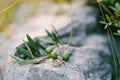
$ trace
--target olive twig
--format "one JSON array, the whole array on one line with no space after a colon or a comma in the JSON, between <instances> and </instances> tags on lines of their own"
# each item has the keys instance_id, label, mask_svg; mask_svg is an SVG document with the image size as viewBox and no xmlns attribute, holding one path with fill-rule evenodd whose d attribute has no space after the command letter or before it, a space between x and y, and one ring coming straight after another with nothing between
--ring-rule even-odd
<instances>
[{"instance_id":1,"label":"olive twig","mask_svg":"<svg viewBox=\"0 0 120 80\"><path fill-rule=\"evenodd\" d=\"M66 47L65 45L66 49L71 45L73 36L72 37L73 33L72 28L73 20L71 18L71 22L70 31L71 29L70 34L69 41L67 45Z\"/></svg>"},{"instance_id":2,"label":"olive twig","mask_svg":"<svg viewBox=\"0 0 120 80\"><path fill-rule=\"evenodd\" d=\"M65 65L65 62L63 61L68 61L70 57L70 54L66 53L65 55L64 49L66 52L66 50L70 45L72 41L72 34L73 34L72 30L72 26L71 25L70 39L68 44L64 44L64 46L62 41L61 41L59 36L55 28L52 29L55 29L51 32L50 33L47 29L46 31L48 35L48 40L49 38L55 43L57 44L53 44L50 46L44 47L44 45L43 44L37 45L36 41L31 38L28 34L26 35L28 42L25 42L23 39L24 45L26 47L20 47L20 46L15 49L17 49L17 53L20 53L17 55L24 55L25 58L21 58L20 56L18 57L14 55L15 56L10 56L15 59L15 63L16 61L17 63L25 65L30 64L36 64L40 63L44 60L50 58L57 62L57 64L61 65ZM45 56L42 54L40 53L44 53L45 51L45 55L47 56ZM45 41L43 40L42 40L43 42ZM49 43L48 41L47 43ZM41 50L43 51L40 51Z\"/></svg>"},{"instance_id":3,"label":"olive twig","mask_svg":"<svg viewBox=\"0 0 120 80\"><path fill-rule=\"evenodd\" d=\"M60 64L65 65L65 62L60 58L57 59L57 60Z\"/></svg>"},{"instance_id":4,"label":"olive twig","mask_svg":"<svg viewBox=\"0 0 120 80\"><path fill-rule=\"evenodd\" d=\"M53 46L49 46L50 48L54 48L58 45L54 45Z\"/></svg>"},{"instance_id":5,"label":"olive twig","mask_svg":"<svg viewBox=\"0 0 120 80\"><path fill-rule=\"evenodd\" d=\"M51 64L55 67L58 67L62 65L65 65L64 61L62 59L58 58L56 60L52 60L57 62L57 64Z\"/></svg>"},{"instance_id":6,"label":"olive twig","mask_svg":"<svg viewBox=\"0 0 120 80\"><path fill-rule=\"evenodd\" d=\"M45 57L36 58L38 59L28 60L19 60L14 62L16 62L22 65L35 64L40 63L44 60L50 58L49 56L43 56Z\"/></svg>"}]
</instances>

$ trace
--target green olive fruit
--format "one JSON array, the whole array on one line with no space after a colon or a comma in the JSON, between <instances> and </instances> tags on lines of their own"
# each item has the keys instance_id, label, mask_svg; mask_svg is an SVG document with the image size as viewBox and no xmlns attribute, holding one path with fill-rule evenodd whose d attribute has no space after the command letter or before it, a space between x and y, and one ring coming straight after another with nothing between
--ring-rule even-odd
<instances>
[{"instance_id":1,"label":"green olive fruit","mask_svg":"<svg viewBox=\"0 0 120 80\"><path fill-rule=\"evenodd\" d=\"M64 53L62 56L64 61L68 61L70 58L71 54L69 53Z\"/></svg>"},{"instance_id":2,"label":"green olive fruit","mask_svg":"<svg viewBox=\"0 0 120 80\"><path fill-rule=\"evenodd\" d=\"M54 60L58 59L57 58L57 53L53 52L50 54L50 57Z\"/></svg>"},{"instance_id":3,"label":"green olive fruit","mask_svg":"<svg viewBox=\"0 0 120 80\"><path fill-rule=\"evenodd\" d=\"M54 50L53 49L48 47L47 49L46 47L46 53L48 54L52 54L50 53Z\"/></svg>"}]
</instances>

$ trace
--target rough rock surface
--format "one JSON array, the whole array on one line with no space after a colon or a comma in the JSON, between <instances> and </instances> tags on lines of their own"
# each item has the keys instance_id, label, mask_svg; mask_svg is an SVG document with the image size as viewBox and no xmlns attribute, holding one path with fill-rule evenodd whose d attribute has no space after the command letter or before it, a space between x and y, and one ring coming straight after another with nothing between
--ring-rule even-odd
<instances>
[{"instance_id":1,"label":"rough rock surface","mask_svg":"<svg viewBox=\"0 0 120 80\"><path fill-rule=\"evenodd\" d=\"M7 67L2 66L2 68L6 68L5 79L6 80L111 80L111 67L109 63L108 62L110 54L106 38L103 36L105 35L97 34L96 30L96 13L94 9L86 6L84 6L74 11L74 12L71 16L73 20L72 24L71 22L64 28L58 31L62 39L65 43L67 43L69 39L70 30L70 26L73 26L73 36L72 47L68 48L72 50L74 50L73 54L69 62L67 62L65 66L57 67L53 67L51 63L51 60L47 60L47 61L40 64L34 65L20 65L13 63L11 57L8 61L9 64L6 65ZM15 36L8 41L8 43L7 43L0 48L0 49L4 55L4 57L0 58L0 61L5 62L5 55L11 55L11 54L15 48L15 47L19 45L25 37L25 34L20 34L22 35ZM0 68L1 66L2 62L1 64L0 62Z\"/></svg>"},{"instance_id":2,"label":"rough rock surface","mask_svg":"<svg viewBox=\"0 0 120 80\"><path fill-rule=\"evenodd\" d=\"M73 34L72 45L75 46L80 46L84 45L85 41L84 41L88 36L94 32L97 33L97 30L95 30L96 28L100 30L100 28L96 26L97 22L96 21L97 11L94 9L89 7L83 6L79 8L74 11L74 13L72 13L71 18L71 22L67 25L66 26L66 27L59 30L59 35L61 35L61 37L64 43L68 43L69 39L70 31L71 33L71 27L73 31L72 36Z\"/></svg>"},{"instance_id":3,"label":"rough rock surface","mask_svg":"<svg viewBox=\"0 0 120 80\"><path fill-rule=\"evenodd\" d=\"M49 59L44 62L40 64L34 65L19 65L14 63L10 63L8 67L7 74L6 76L7 80L95 80L111 80L111 68L108 62L107 61L108 56L110 56L109 51L109 50L106 45L106 41L102 36L94 35L95 36L90 36L87 40L87 44L81 47L70 47L67 49L74 50L73 53L72 57L71 57L69 62L66 62L65 66L55 67L52 66L52 64L51 59ZM97 44L93 44L91 43L93 39L97 39L98 38L100 39L97 42ZM100 46L97 46L98 45Z\"/></svg>"}]
</instances>

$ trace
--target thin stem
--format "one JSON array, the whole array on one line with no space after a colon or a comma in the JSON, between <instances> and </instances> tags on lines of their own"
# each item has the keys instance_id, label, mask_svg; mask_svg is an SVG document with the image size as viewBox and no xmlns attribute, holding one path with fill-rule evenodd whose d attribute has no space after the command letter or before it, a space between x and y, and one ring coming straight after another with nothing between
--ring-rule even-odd
<instances>
[{"instance_id":1,"label":"thin stem","mask_svg":"<svg viewBox=\"0 0 120 80\"><path fill-rule=\"evenodd\" d=\"M0 20L0 27L4 19L4 15L3 15Z\"/></svg>"},{"instance_id":2,"label":"thin stem","mask_svg":"<svg viewBox=\"0 0 120 80\"><path fill-rule=\"evenodd\" d=\"M117 72L118 74L117 64L115 58L114 50L113 49L112 42L110 37L110 33L108 29L107 30L108 38L110 43L110 47L112 52L112 56L113 58L114 64L116 75L116 79L118 80L118 77Z\"/></svg>"},{"instance_id":3,"label":"thin stem","mask_svg":"<svg viewBox=\"0 0 120 80\"><path fill-rule=\"evenodd\" d=\"M71 45L73 36L72 26L73 22L71 18L71 23L70 30L70 34L69 41L66 47L67 48Z\"/></svg>"},{"instance_id":4,"label":"thin stem","mask_svg":"<svg viewBox=\"0 0 120 80\"><path fill-rule=\"evenodd\" d=\"M111 35L113 42L114 45L115 47L116 53L118 57L120 57L119 52L118 52L118 48L115 40L112 33L112 31L110 30L110 28L107 29L110 31L110 35ZM119 58L117 58L118 59L118 65L120 65L120 59ZM118 79L119 79L119 75L118 75ZM120 71L119 69L118 70ZM120 67L120 66L119 66Z\"/></svg>"},{"instance_id":5,"label":"thin stem","mask_svg":"<svg viewBox=\"0 0 120 80\"><path fill-rule=\"evenodd\" d=\"M111 38L112 36L114 47L115 45L116 52L118 57L120 56L119 53L117 45L113 35L111 29L109 27L108 29L110 32ZM118 60L120 65L120 60L118 58Z\"/></svg>"},{"instance_id":6,"label":"thin stem","mask_svg":"<svg viewBox=\"0 0 120 80\"><path fill-rule=\"evenodd\" d=\"M113 16L114 16L106 6L101 2L98 3L108 12L106 13L108 13Z\"/></svg>"},{"instance_id":7,"label":"thin stem","mask_svg":"<svg viewBox=\"0 0 120 80\"><path fill-rule=\"evenodd\" d=\"M106 12L112 16L113 16L119 21L120 21L118 17L114 16L112 12L110 12L110 11L102 2L98 2L104 9Z\"/></svg>"},{"instance_id":8,"label":"thin stem","mask_svg":"<svg viewBox=\"0 0 120 80\"><path fill-rule=\"evenodd\" d=\"M119 55L117 46L115 40L109 27L107 29L108 38L110 43L110 47L112 52L113 62L114 60L114 65L115 69L116 79L119 80L118 70L117 72L118 69L117 68L117 62L116 61L114 52L112 44L112 40L113 40L113 42L117 52L117 55ZM109 10L102 2L98 2L99 4L100 10L102 14L104 21L106 21L105 18L104 14L101 7L102 6L106 12L112 16L114 16L117 20L118 21L119 21L118 18L113 15ZM110 34L112 37L112 39L111 41ZM120 60L118 60L119 62L120 65Z\"/></svg>"},{"instance_id":9,"label":"thin stem","mask_svg":"<svg viewBox=\"0 0 120 80\"><path fill-rule=\"evenodd\" d=\"M43 60L48 59L51 57L49 56L43 56L45 57L36 58L38 59L28 60L24 60L14 61L17 62L18 64L25 65L32 64L41 63Z\"/></svg>"},{"instance_id":10,"label":"thin stem","mask_svg":"<svg viewBox=\"0 0 120 80\"><path fill-rule=\"evenodd\" d=\"M4 13L5 12L14 6L19 2L17 1L13 3L9 6L1 11L0 10L0 14Z\"/></svg>"},{"instance_id":11,"label":"thin stem","mask_svg":"<svg viewBox=\"0 0 120 80\"><path fill-rule=\"evenodd\" d=\"M103 17L104 21L106 21L105 18L102 8L100 5L100 3L98 3L100 11Z\"/></svg>"},{"instance_id":12,"label":"thin stem","mask_svg":"<svg viewBox=\"0 0 120 80\"><path fill-rule=\"evenodd\" d=\"M53 45L48 47L53 48L58 47L58 45L57 45Z\"/></svg>"},{"instance_id":13,"label":"thin stem","mask_svg":"<svg viewBox=\"0 0 120 80\"><path fill-rule=\"evenodd\" d=\"M70 46L72 42L72 36L73 38L72 34L73 36L72 26L73 22L71 18L71 22L70 31L71 29L70 33L70 37L69 41L68 46Z\"/></svg>"},{"instance_id":14,"label":"thin stem","mask_svg":"<svg viewBox=\"0 0 120 80\"><path fill-rule=\"evenodd\" d=\"M65 62L60 58L56 59L61 63L59 64L65 65Z\"/></svg>"}]
</instances>

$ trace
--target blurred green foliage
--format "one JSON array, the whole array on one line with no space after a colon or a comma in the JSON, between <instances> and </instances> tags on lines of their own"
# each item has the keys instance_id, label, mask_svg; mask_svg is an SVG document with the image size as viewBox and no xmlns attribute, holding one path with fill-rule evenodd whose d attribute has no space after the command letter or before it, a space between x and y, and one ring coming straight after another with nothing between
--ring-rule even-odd
<instances>
[{"instance_id":1,"label":"blurred green foliage","mask_svg":"<svg viewBox=\"0 0 120 80\"><path fill-rule=\"evenodd\" d=\"M113 33L118 36L120 36L120 0L99 0L98 2L100 9L102 17L102 20L99 22L104 25L105 25L105 29L107 30L108 37L110 45L111 52L112 54L111 65L113 69L112 70L112 80L120 80L120 53L118 47L116 43L116 40L114 38Z\"/></svg>"},{"instance_id":2,"label":"blurred green foliage","mask_svg":"<svg viewBox=\"0 0 120 80\"><path fill-rule=\"evenodd\" d=\"M1 32L5 29L8 24L12 22L13 18L14 14L13 16L14 10L16 5L14 5L12 4L16 3L15 2L15 0L0 0L0 14L1 12L0 17L0 32ZM14 6L10 6L12 5L13 5Z\"/></svg>"},{"instance_id":3,"label":"blurred green foliage","mask_svg":"<svg viewBox=\"0 0 120 80\"><path fill-rule=\"evenodd\" d=\"M43 1L47 1L45 0L33 0L35 1L31 0L0 0L0 33L1 33L7 28L9 27L7 27L13 20L14 22L14 13L16 9L20 4L24 3L28 3L28 4L32 2L33 3L39 3ZM14 4L14 5L13 6L13 4Z\"/></svg>"},{"instance_id":4,"label":"blurred green foliage","mask_svg":"<svg viewBox=\"0 0 120 80\"><path fill-rule=\"evenodd\" d=\"M100 0L107 4L113 5L115 4L113 3L120 2L120 0Z\"/></svg>"},{"instance_id":5,"label":"blurred green foliage","mask_svg":"<svg viewBox=\"0 0 120 80\"><path fill-rule=\"evenodd\" d=\"M54 2L58 4L66 2L67 3L72 3L73 0L53 0Z\"/></svg>"},{"instance_id":6,"label":"blurred green foliage","mask_svg":"<svg viewBox=\"0 0 120 80\"><path fill-rule=\"evenodd\" d=\"M105 0L105 1L103 0L103 3L102 1L98 3L100 4L99 5L103 8L101 8L102 13L101 11L103 20L100 21L100 23L105 25L105 29L109 28L108 27L112 28L111 27L115 30L116 30L118 31L114 33L113 31L113 33L116 35L120 35L120 31L119 33L120 27L120 2L118 1L119 2L115 2L118 0L111 0L113 1L109 0ZM108 4L106 4L106 1L109 1L108 2Z\"/></svg>"},{"instance_id":7,"label":"blurred green foliage","mask_svg":"<svg viewBox=\"0 0 120 80\"><path fill-rule=\"evenodd\" d=\"M20 4L25 3L30 4L28 3L33 3L37 4L44 1L51 1L58 4L65 3L72 3L73 0L33 0L35 1L31 0L0 0L0 34L2 32L7 28L9 28L7 26L12 22L14 21L14 13L16 9ZM6 10L3 12L1 11ZM12 5L14 6L11 6ZM34 12L33 13L34 15Z\"/></svg>"}]
</instances>

